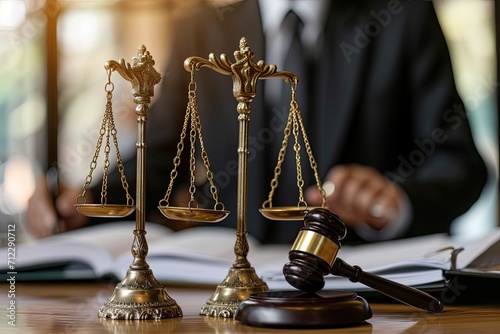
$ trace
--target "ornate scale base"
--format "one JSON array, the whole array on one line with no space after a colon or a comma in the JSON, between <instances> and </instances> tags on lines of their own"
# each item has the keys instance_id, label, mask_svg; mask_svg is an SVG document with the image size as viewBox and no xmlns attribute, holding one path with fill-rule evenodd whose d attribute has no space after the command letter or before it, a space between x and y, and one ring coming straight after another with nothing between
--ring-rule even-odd
<instances>
[{"instance_id":1,"label":"ornate scale base","mask_svg":"<svg viewBox=\"0 0 500 334\"><path fill-rule=\"evenodd\" d=\"M182 318L174 318L167 321L150 321L122 320L102 319L101 317L100 322L106 333L132 334L143 333L173 333L177 328L182 321Z\"/></svg>"},{"instance_id":2,"label":"ornate scale base","mask_svg":"<svg viewBox=\"0 0 500 334\"><path fill-rule=\"evenodd\" d=\"M142 270L129 269L124 280L117 284L113 294L105 303L98 312L98 316L102 318L108 318L122 320L139 320L152 319L156 320L168 318L175 318L183 316L181 308L177 304L175 300L170 297L164 288L155 278L150 269L140 269Z\"/></svg>"},{"instance_id":3,"label":"ornate scale base","mask_svg":"<svg viewBox=\"0 0 500 334\"><path fill-rule=\"evenodd\" d=\"M225 279L217 286L216 290L212 296L200 310L200 314L213 317L232 318L234 317L239 306L242 301L247 299L252 294L261 293L270 291L267 284L258 277L253 267L237 268L231 267Z\"/></svg>"},{"instance_id":4,"label":"ornate scale base","mask_svg":"<svg viewBox=\"0 0 500 334\"><path fill-rule=\"evenodd\" d=\"M324 328L366 325L365 321L373 316L368 303L354 292L323 291L316 293L309 293L298 291L274 291L251 295L248 299L242 302L235 315L235 319L246 325L262 327L291 328Z\"/></svg>"}]
</instances>

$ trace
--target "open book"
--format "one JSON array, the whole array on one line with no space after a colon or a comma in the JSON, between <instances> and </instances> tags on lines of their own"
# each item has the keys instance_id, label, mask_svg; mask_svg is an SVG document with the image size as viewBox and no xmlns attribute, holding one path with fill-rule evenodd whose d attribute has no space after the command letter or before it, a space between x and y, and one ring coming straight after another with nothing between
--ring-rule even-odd
<instances>
[{"instance_id":1,"label":"open book","mask_svg":"<svg viewBox=\"0 0 500 334\"><path fill-rule=\"evenodd\" d=\"M500 228L497 228L487 235L477 240L465 242L459 237L451 237L445 234L440 234L354 246L344 246L340 249L338 257L350 264L360 266L363 270L406 285L418 287L431 286L443 286L445 279L444 272L453 271L486 272L496 276L500 280ZM372 290L361 283L354 283L343 277L328 275L325 279L325 285L324 289L358 291ZM270 289L290 289L281 272L275 271L261 273L262 278L266 281ZM497 249L490 253L486 266L474 266L480 256L496 245Z\"/></svg>"},{"instance_id":2,"label":"open book","mask_svg":"<svg viewBox=\"0 0 500 334\"><path fill-rule=\"evenodd\" d=\"M113 279L121 280L124 276L133 260L131 249L134 237L135 221L121 221L92 226L51 236L41 239L18 243L15 250L15 269L9 269L6 262L0 264L0 276L7 275L8 272L15 272L17 281ZM214 226L196 227L176 232L162 225L146 223L146 238L149 250L146 259L157 280L171 284L186 284L217 285L223 280L235 259L234 249L236 234L233 228ZM288 246L262 246L249 235L248 240L251 251L248 257L249 261L258 263L262 270L269 271L272 265L282 266L287 259ZM7 260L9 248L0 248L0 256Z\"/></svg>"},{"instance_id":3,"label":"open book","mask_svg":"<svg viewBox=\"0 0 500 334\"><path fill-rule=\"evenodd\" d=\"M135 222L127 221L98 225L16 245L15 269L8 269L6 262L0 265L0 277L14 270L18 281L39 280L72 280L113 278L119 280L125 277L126 272L133 259L131 252ZM342 246L338 256L351 265L358 265L364 270L410 286L420 286L444 281L443 272L453 267L460 269L466 268L500 240L500 229L495 229L485 237L465 244L459 240L442 234L356 246ZM234 246L236 239L235 229L213 226L196 227L176 232L158 224L146 223L149 251L146 259L158 280L167 284L198 285L216 285L222 282L235 259ZM271 290L293 289L286 281L280 271L288 260L289 245L261 245L249 235L248 239L250 248L248 259L258 274L268 285ZM325 289L361 291L368 288L359 283L353 283L344 278L327 275ZM500 275L500 252L496 252L489 260L489 268L472 268ZM451 250L463 247L462 251L456 252L456 264L451 263ZM6 259L8 248L0 248L0 256Z\"/></svg>"}]
</instances>

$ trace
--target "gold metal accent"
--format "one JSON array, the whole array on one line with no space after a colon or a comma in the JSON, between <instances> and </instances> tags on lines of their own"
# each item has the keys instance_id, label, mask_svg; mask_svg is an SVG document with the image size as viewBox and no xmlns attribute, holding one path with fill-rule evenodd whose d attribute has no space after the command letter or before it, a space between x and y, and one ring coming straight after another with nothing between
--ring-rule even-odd
<instances>
[{"instance_id":1,"label":"gold metal accent","mask_svg":"<svg viewBox=\"0 0 500 334\"><path fill-rule=\"evenodd\" d=\"M301 230L298 235L292 246L291 250L301 251L315 255L323 260L328 263L331 267L335 261L337 254L339 250L339 246L334 242L330 239L316 232L309 230Z\"/></svg>"},{"instance_id":2,"label":"gold metal accent","mask_svg":"<svg viewBox=\"0 0 500 334\"><path fill-rule=\"evenodd\" d=\"M295 220L303 220L306 213L311 210L318 207L310 207L288 206L282 206L284 207L264 208L259 209L262 215L269 219L274 220L280 220L284 221Z\"/></svg>"},{"instance_id":3,"label":"gold metal accent","mask_svg":"<svg viewBox=\"0 0 500 334\"><path fill-rule=\"evenodd\" d=\"M104 206L100 204L75 204L75 208L82 214L89 217L103 218L116 217L116 218L121 217L125 217L131 214L135 210L135 206L129 205L119 205L107 204Z\"/></svg>"},{"instance_id":4,"label":"gold metal accent","mask_svg":"<svg viewBox=\"0 0 500 334\"><path fill-rule=\"evenodd\" d=\"M132 84L132 94L137 105L135 111L137 118L137 134L136 153L137 157L136 204L136 223L131 251L134 259L127 272L126 276L116 287L112 295L99 310L98 316L103 318L137 320L142 319L154 319L182 317L182 310L155 278L146 260L148 249L145 226L146 132L146 127L149 104L154 94L154 86L160 82L161 76L154 68L155 63L147 48L141 44L131 66L122 59L118 62L111 60L105 63L105 68L108 74L108 95L112 89L110 78L111 72L116 71L125 79ZM77 203L77 208L81 211L90 210L90 214L97 215L110 216L108 212L103 208L107 206L105 201L107 178L103 178L103 188L101 202L101 206L92 206ZM109 96L103 124L111 125L111 133L117 148L117 146ZM109 135L108 131L106 138L105 173L110 162L107 160ZM119 168L122 175L122 184L124 181L123 166L117 149ZM77 200L84 196L91 179L90 172L84 187L84 192ZM95 165L99 150L97 150L91 165L91 173ZM123 214L122 208L113 205L109 208ZM104 130L101 126L101 135L97 146L100 147ZM127 191L127 203L129 200L129 196Z\"/></svg>"},{"instance_id":5,"label":"gold metal accent","mask_svg":"<svg viewBox=\"0 0 500 334\"><path fill-rule=\"evenodd\" d=\"M203 222L210 223L220 222L224 219L229 215L229 211L225 210L215 210L199 208L172 207L169 206L159 206L159 210L167 217L174 220Z\"/></svg>"},{"instance_id":6,"label":"gold metal accent","mask_svg":"<svg viewBox=\"0 0 500 334\"><path fill-rule=\"evenodd\" d=\"M173 161L174 166L170 174L170 181L164 198L160 200L158 208L164 216L170 219L194 222L218 222L227 217L229 211L224 210L224 205L218 199L217 189L213 180L213 174L210 169L210 164L203 140L201 123L197 105L196 92L197 86L194 77L194 68L191 71L191 80L188 86L188 103L179 142L177 146L177 153ZM189 122L190 120L190 130L189 134L190 142L190 158L189 162L190 170L190 187L189 185L190 200L187 207L169 207L169 200L172 190L174 181L178 173L177 169L181 161L180 157L184 147L184 142L187 132ZM196 188L195 183L195 179L196 161L195 157L196 135L198 135L201 149L201 155L206 171L206 176L210 186L210 191L215 202L213 210L203 209L199 209L195 197Z\"/></svg>"},{"instance_id":7,"label":"gold metal accent","mask_svg":"<svg viewBox=\"0 0 500 334\"><path fill-rule=\"evenodd\" d=\"M129 186L125 176L123 164L119 150L117 138L117 132L114 121L112 109L112 93L114 89L114 85L111 79L111 69L106 68L108 80L104 88L106 95L106 106L94 155L90 165L90 169L83 186L83 193L77 197L75 207L82 214L91 217L113 217L117 218L126 216L130 214L135 210L134 205L134 201L128 191ZM117 167L120 173L122 186L125 191L126 197L126 205L112 204L107 204L107 191L108 171L110 164L109 158L110 148L110 136L112 136L116 152L117 162ZM97 160L105 137L103 172L101 190L101 205L87 204L85 195L89 187L92 180L92 174L97 165Z\"/></svg>"}]
</instances>

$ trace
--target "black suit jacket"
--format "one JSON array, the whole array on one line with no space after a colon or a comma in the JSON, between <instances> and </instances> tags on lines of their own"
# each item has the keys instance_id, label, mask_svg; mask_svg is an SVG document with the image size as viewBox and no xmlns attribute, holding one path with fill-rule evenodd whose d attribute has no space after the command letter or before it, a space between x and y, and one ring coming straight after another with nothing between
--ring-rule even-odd
<instances>
[{"instance_id":1,"label":"black suit jacket","mask_svg":"<svg viewBox=\"0 0 500 334\"><path fill-rule=\"evenodd\" d=\"M474 145L466 115L456 90L447 46L431 2L400 2L396 8L391 1L372 1L354 2L332 1L324 31L324 47L319 54L320 60L313 65L314 84L309 92L312 106L300 106L307 114L307 130L322 179L333 165L352 163L373 166L405 190L411 202L413 219L406 236L448 231L452 220L467 210L478 198L486 179L485 166ZM158 216L156 206L165 193L186 108L189 74L182 65L188 56L208 57L209 53L225 54L234 62L233 54L242 36L246 37L255 55L255 61L262 59L265 53L265 42L257 0L248 0L220 8L202 7L177 24L173 44L165 51L170 53L170 64L163 76L161 95L151 111L149 119L147 193L148 212L155 212L147 218L155 220ZM205 143L222 202L234 214L218 225L235 225L237 170L235 166L237 159L238 125L235 100L232 94L232 79L203 67L195 76L198 86L197 95ZM287 116L287 107L266 105L263 96L265 84L278 84L272 79L260 81L250 114L248 220L248 231L263 242L292 242L303 222L268 222L257 212L267 196L277 153L266 154L271 136L281 141L282 133L275 131ZM202 185L198 192L200 203L205 204L211 197L207 187ZM289 193L295 186L295 180L284 180L278 185ZM135 168L133 162L125 168L132 178ZM181 169L188 170L188 159L183 159Z\"/></svg>"}]
</instances>

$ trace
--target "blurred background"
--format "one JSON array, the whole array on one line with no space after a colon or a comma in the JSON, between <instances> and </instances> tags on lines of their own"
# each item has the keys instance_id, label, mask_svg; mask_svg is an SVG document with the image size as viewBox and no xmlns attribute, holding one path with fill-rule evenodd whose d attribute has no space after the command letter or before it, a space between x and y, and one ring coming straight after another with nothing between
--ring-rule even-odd
<instances>
[{"instance_id":1,"label":"blurred background","mask_svg":"<svg viewBox=\"0 0 500 334\"><path fill-rule=\"evenodd\" d=\"M146 45L156 61L156 68L161 74L168 59L169 35L176 20L204 1L209 1L222 19L230 13L232 0L0 0L0 234L4 240L8 224L19 223L17 230L22 230L22 219L29 198L34 190L36 178L57 162L61 179L78 187L83 185L94 152L105 103L104 86L108 78L103 66L106 60L124 58L129 63L141 44ZM450 49L458 88L466 107L477 145L489 167L490 179L480 199L469 212L457 219L453 226L453 232L473 237L484 234L499 224L498 211L498 56L498 29L499 9L494 0L434 0L435 6ZM129 83L117 75L112 77L116 87L113 99L113 107L122 157L135 152L136 121Z\"/></svg>"}]
</instances>

